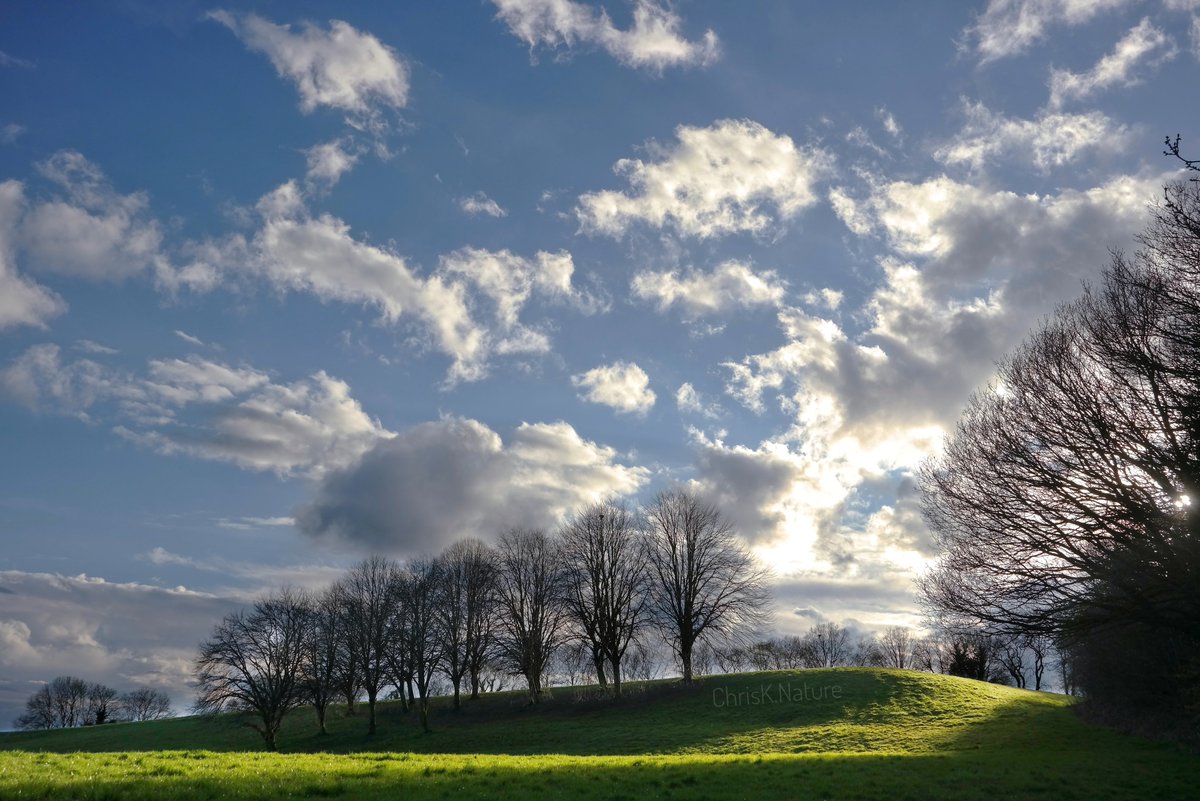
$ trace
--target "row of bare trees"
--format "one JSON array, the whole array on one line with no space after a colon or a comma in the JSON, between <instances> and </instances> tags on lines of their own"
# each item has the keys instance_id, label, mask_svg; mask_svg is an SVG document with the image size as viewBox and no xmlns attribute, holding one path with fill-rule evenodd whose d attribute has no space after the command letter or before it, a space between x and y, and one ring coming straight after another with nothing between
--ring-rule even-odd
<instances>
[{"instance_id":1,"label":"row of bare trees","mask_svg":"<svg viewBox=\"0 0 1200 801\"><path fill-rule=\"evenodd\" d=\"M122 693L103 683L90 682L73 676L58 676L41 687L27 699L25 711L14 723L15 728L29 730L66 728L97 725L121 721L141 721L165 718L171 715L170 698L160 690L152 688L138 688Z\"/></svg>"},{"instance_id":2,"label":"row of bare trees","mask_svg":"<svg viewBox=\"0 0 1200 801\"><path fill-rule=\"evenodd\" d=\"M556 532L517 528L503 534L495 547L474 539L457 542L438 556L398 562L378 555L359 563L325 592L314 594L285 589L225 618L201 647L196 666L199 711L243 710L255 713L250 724L272 749L288 709L310 703L324 734L327 706L342 698L352 714L355 702L365 695L368 734L377 732L376 702L391 692L406 710L416 707L423 729L429 731L429 700L441 680L450 684L456 709L466 686L474 699L495 672L522 677L531 703L539 703L557 652L566 645L587 651L598 684L619 696L629 657L648 636L658 637L670 646L686 682L693 680L693 655L699 645L731 641L761 622L766 603L765 576L720 510L693 493L675 490L661 493L644 510L613 501L587 506L566 520Z\"/></svg>"}]
</instances>

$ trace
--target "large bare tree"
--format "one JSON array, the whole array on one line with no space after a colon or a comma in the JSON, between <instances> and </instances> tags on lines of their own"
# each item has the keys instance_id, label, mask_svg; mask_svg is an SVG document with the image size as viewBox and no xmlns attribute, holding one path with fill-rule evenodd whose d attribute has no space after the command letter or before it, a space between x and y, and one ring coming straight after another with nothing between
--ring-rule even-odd
<instances>
[{"instance_id":1,"label":"large bare tree","mask_svg":"<svg viewBox=\"0 0 1200 801\"><path fill-rule=\"evenodd\" d=\"M302 646L301 686L305 701L314 708L317 718L319 735L327 735L326 720L328 706L341 691L339 686L343 667L341 663L345 652L342 646L344 632L340 629L343 621L342 604L339 588L335 585L312 600L312 619Z\"/></svg>"},{"instance_id":2,"label":"large bare tree","mask_svg":"<svg viewBox=\"0 0 1200 801\"><path fill-rule=\"evenodd\" d=\"M650 572L650 600L657 620L680 660L684 682L693 681L693 648L704 639L734 636L760 623L768 598L765 587L766 572L759 567L728 521L718 508L692 493L679 489L661 492L646 510L649 539L647 556Z\"/></svg>"},{"instance_id":3,"label":"large bare tree","mask_svg":"<svg viewBox=\"0 0 1200 801\"><path fill-rule=\"evenodd\" d=\"M376 706L380 692L389 684L392 668L389 658L396 645L394 623L399 602L399 566L393 561L381 556L372 556L352 567L339 584L339 593L342 603L345 631L344 635L350 642L357 661L357 683L366 692L368 707L368 734L375 734L377 729Z\"/></svg>"},{"instance_id":4,"label":"large bare tree","mask_svg":"<svg viewBox=\"0 0 1200 801\"><path fill-rule=\"evenodd\" d=\"M256 602L250 610L231 613L215 628L209 639L202 644L195 665L198 696L195 706L200 713L216 713L228 710L251 712L256 718L246 724L260 734L269 749L276 750L278 732L287 712L303 701L301 677L305 641L312 619L310 600L302 594L286 589Z\"/></svg>"},{"instance_id":5,"label":"large bare tree","mask_svg":"<svg viewBox=\"0 0 1200 801\"><path fill-rule=\"evenodd\" d=\"M457 542L447 548L439 558L443 586L442 599L437 608L438 622L444 638L444 670L452 685L455 709L460 708L460 688L464 679L469 679L472 698L478 698L480 674L495 648L496 586L496 556L494 550L479 540L468 539Z\"/></svg>"},{"instance_id":6,"label":"large bare tree","mask_svg":"<svg viewBox=\"0 0 1200 801\"><path fill-rule=\"evenodd\" d=\"M503 657L511 669L525 678L531 703L539 703L542 697L542 681L555 650L563 640L565 624L563 559L560 544L543 530L515 529L502 534L498 548L497 595L499 603L499 623L502 636L500 641Z\"/></svg>"},{"instance_id":7,"label":"large bare tree","mask_svg":"<svg viewBox=\"0 0 1200 801\"><path fill-rule=\"evenodd\" d=\"M604 662L610 666L614 694L621 695L622 661L631 642L648 620L648 578L645 537L635 514L625 505L614 501L585 507L564 524L560 533L564 556L566 605L580 637L590 647L600 684L605 685Z\"/></svg>"},{"instance_id":8,"label":"large bare tree","mask_svg":"<svg viewBox=\"0 0 1200 801\"><path fill-rule=\"evenodd\" d=\"M399 601L397 610L398 644L406 655L407 672L404 678L415 682L417 697L409 699L417 706L423 731L429 732L429 704L432 680L443 661L445 649L445 634L440 625L439 606L444 598L440 563L432 559L412 560L399 575L398 583Z\"/></svg>"}]
</instances>

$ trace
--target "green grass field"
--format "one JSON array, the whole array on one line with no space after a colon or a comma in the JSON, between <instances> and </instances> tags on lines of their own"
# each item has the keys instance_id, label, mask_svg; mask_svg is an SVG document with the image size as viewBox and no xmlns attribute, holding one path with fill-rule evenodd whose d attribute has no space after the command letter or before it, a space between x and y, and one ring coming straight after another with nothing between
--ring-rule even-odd
<instances>
[{"instance_id":1,"label":"green grass field","mask_svg":"<svg viewBox=\"0 0 1200 801\"><path fill-rule=\"evenodd\" d=\"M62 731L0 735L0 799L436 798L725 799L1167 799L1200 798L1200 756L1084 724L1070 709L1070 699L947 677L901 671L842 669L711 677L688 689L669 682L636 685L621 702L576 698L576 690L560 688L542 708L525 706L519 693L495 694L456 711L435 703L432 734L422 734L415 713L406 714L395 704L381 705L379 734L368 738L364 713L349 718L341 707L331 713L329 736L317 737L312 712L298 709L284 726L279 754L261 752L261 741L234 716L193 718ZM824 699L782 697L780 682L801 696L805 685ZM765 685L777 688L757 704L747 695Z\"/></svg>"}]
</instances>

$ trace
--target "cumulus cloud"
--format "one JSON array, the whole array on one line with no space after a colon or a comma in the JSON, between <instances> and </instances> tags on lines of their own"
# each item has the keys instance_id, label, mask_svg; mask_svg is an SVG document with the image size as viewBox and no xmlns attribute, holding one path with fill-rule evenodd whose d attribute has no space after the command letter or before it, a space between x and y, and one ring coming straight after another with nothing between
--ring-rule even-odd
<instances>
[{"instance_id":1,"label":"cumulus cloud","mask_svg":"<svg viewBox=\"0 0 1200 801\"><path fill-rule=\"evenodd\" d=\"M363 411L347 384L322 372L290 383L274 383L266 373L247 366L233 366L198 357L152 360L143 376L112 368L87 359L65 361L57 345L34 345L0 373L0 395L38 411L112 420L119 436L165 453L180 453L232 463L249 470L272 471L284 476L300 474L316 477L354 461L377 440L391 434Z\"/></svg>"},{"instance_id":2,"label":"cumulus cloud","mask_svg":"<svg viewBox=\"0 0 1200 801\"><path fill-rule=\"evenodd\" d=\"M583 439L567 422L521 424L506 440L480 421L458 418L447 418L413 427L375 445L351 466L326 476L314 494L314 500L296 512L297 527L314 537L347 541L363 549L408 554L438 551L453 540L469 536L489 538L512 526L551 526L582 504L635 492L649 479L645 468L620 464L614 449Z\"/></svg>"},{"instance_id":3,"label":"cumulus cloud","mask_svg":"<svg viewBox=\"0 0 1200 801\"><path fill-rule=\"evenodd\" d=\"M718 38L710 28L699 41L690 41L681 34L682 20L670 6L658 0L633 0L632 26L624 30L617 28L606 11L576 0L492 0L498 9L497 17L507 26L512 34L527 44L532 52L539 46L569 52L577 46L601 47L623 65L661 73L667 67L703 66L717 59L720 52Z\"/></svg>"},{"instance_id":4,"label":"cumulus cloud","mask_svg":"<svg viewBox=\"0 0 1200 801\"><path fill-rule=\"evenodd\" d=\"M1079 73L1058 69L1052 70L1049 82L1051 107L1058 108L1066 101L1085 99L1103 90L1114 87L1129 87L1141 82L1142 76L1137 69L1144 63L1151 69L1175 57L1178 51L1174 41L1164 32L1152 24L1149 18L1145 18L1117 42L1112 52L1104 56L1087 72Z\"/></svg>"},{"instance_id":5,"label":"cumulus cloud","mask_svg":"<svg viewBox=\"0 0 1200 801\"><path fill-rule=\"evenodd\" d=\"M224 265L220 268L260 276L278 290L309 293L323 300L367 305L376 308L385 324L415 323L429 347L452 358L445 385L481 379L487 375L492 355L547 352L551 347L546 331L520 323L519 314L533 296L590 314L606 307L600 298L571 286L574 265L569 252L540 252L530 259L509 252L464 248L443 256L433 274L424 275L403 256L389 248L355 239L348 224L329 214L312 215L305 194L295 182L287 182L261 199L256 207L263 224L249 242L234 238L216 246L213 258Z\"/></svg>"},{"instance_id":6,"label":"cumulus cloud","mask_svg":"<svg viewBox=\"0 0 1200 801\"><path fill-rule=\"evenodd\" d=\"M1144 223L1145 204L1155 197L1166 177L1120 177L1086 191L1066 190L1049 196L1018 195L939 178L920 183L894 182L877 187L861 207L892 253L879 261L883 279L858 314L866 328L853 335L836 322L800 308L781 308L778 317L785 341L779 348L727 363L729 395L763 415L774 407L791 428L753 448L699 439L700 480L725 494L748 529L763 543L787 542L778 559L798 552L831 569L853 572L873 563L919 567L928 549L909 486L900 479L938 447L969 394L990 377L995 361L1017 344L1034 323L1061 302L1077 295L1083 280L1096 277L1109 260L1109 248L1128 247ZM897 500L856 521L859 494L867 483L897 482Z\"/></svg>"},{"instance_id":7,"label":"cumulus cloud","mask_svg":"<svg viewBox=\"0 0 1200 801\"><path fill-rule=\"evenodd\" d=\"M731 259L706 272L696 270L655 272L647 270L636 273L631 280L631 290L635 297L655 303L661 313L675 307L680 308L685 318L692 319L703 316L723 314L735 309L759 306L778 306L786 294L787 283L773 271L755 272L750 265Z\"/></svg>"},{"instance_id":8,"label":"cumulus cloud","mask_svg":"<svg viewBox=\"0 0 1200 801\"><path fill-rule=\"evenodd\" d=\"M572 385L582 390L581 398L591 402L609 406L619 412L644 415L652 408L656 400L656 394L649 387L649 377L641 367L632 362L618 361L608 365L603 365L571 377Z\"/></svg>"},{"instance_id":9,"label":"cumulus cloud","mask_svg":"<svg viewBox=\"0 0 1200 801\"><path fill-rule=\"evenodd\" d=\"M46 328L48 321L66 311L66 304L59 295L18 272L17 263L19 224L25 208L24 189L20 182L9 180L0 183L0 331L23 326Z\"/></svg>"},{"instance_id":10,"label":"cumulus cloud","mask_svg":"<svg viewBox=\"0 0 1200 801\"><path fill-rule=\"evenodd\" d=\"M315 186L330 187L337 183L342 175L354 167L360 155L348 139L339 139L311 147L305 151L307 164L306 179Z\"/></svg>"},{"instance_id":11,"label":"cumulus cloud","mask_svg":"<svg viewBox=\"0 0 1200 801\"><path fill-rule=\"evenodd\" d=\"M685 382L679 386L675 396L677 407L681 412L700 415L709 418L715 418L720 417L723 411L717 403L706 401L690 382Z\"/></svg>"},{"instance_id":12,"label":"cumulus cloud","mask_svg":"<svg viewBox=\"0 0 1200 801\"><path fill-rule=\"evenodd\" d=\"M758 123L747 120L721 120L706 128L678 126L674 145L664 145L651 141L646 145L647 159L621 159L613 169L629 183L628 191L604 190L580 195L575 212L584 232L620 237L638 222L661 228L672 228L680 234L704 239L743 232L760 233L794 217L817 201L813 185L832 170L833 156L817 147L798 147L789 136L775 134Z\"/></svg>"},{"instance_id":13,"label":"cumulus cloud","mask_svg":"<svg viewBox=\"0 0 1200 801\"><path fill-rule=\"evenodd\" d=\"M508 213L495 200L489 197L484 192L480 191L459 199L458 203L463 212L471 216L483 215L498 218L505 217Z\"/></svg>"},{"instance_id":14,"label":"cumulus cloud","mask_svg":"<svg viewBox=\"0 0 1200 801\"><path fill-rule=\"evenodd\" d=\"M331 20L327 31L311 23L303 23L297 31L290 25L278 25L252 13L242 14L219 10L210 13L209 17L227 27L250 49L265 54L271 61L280 76L293 82L300 95L300 108L307 114L320 105L355 113L365 113L380 105L398 109L407 105L410 71L395 51L370 34L356 29L344 21Z\"/></svg>"},{"instance_id":15,"label":"cumulus cloud","mask_svg":"<svg viewBox=\"0 0 1200 801\"><path fill-rule=\"evenodd\" d=\"M973 45L981 64L1021 54L1045 38L1051 28L1062 25L1077 26L1087 22L1101 14L1131 5L1135 0L989 0L987 7L971 27L965 31L965 40Z\"/></svg>"},{"instance_id":16,"label":"cumulus cloud","mask_svg":"<svg viewBox=\"0 0 1200 801\"><path fill-rule=\"evenodd\" d=\"M963 127L952 139L935 150L934 157L946 165L964 165L978 172L987 164L1002 159L1028 163L1044 173L1053 168L1069 165L1088 152L1114 153L1123 149L1132 138L1132 130L1098 111L1076 114L1047 111L1040 112L1035 119L1013 119L991 111L982 104L964 101L966 121Z\"/></svg>"}]
</instances>

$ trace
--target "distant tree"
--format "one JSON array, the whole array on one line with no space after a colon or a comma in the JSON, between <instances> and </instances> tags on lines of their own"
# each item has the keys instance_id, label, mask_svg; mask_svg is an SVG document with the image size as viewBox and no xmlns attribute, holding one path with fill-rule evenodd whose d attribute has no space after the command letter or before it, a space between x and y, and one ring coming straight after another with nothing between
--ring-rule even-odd
<instances>
[{"instance_id":1,"label":"distant tree","mask_svg":"<svg viewBox=\"0 0 1200 801\"><path fill-rule=\"evenodd\" d=\"M1023 689L1026 685L1025 665L1026 647L1026 639L1024 635L1014 635L998 640L997 659L1001 666L1012 680L1015 686Z\"/></svg>"},{"instance_id":2,"label":"distant tree","mask_svg":"<svg viewBox=\"0 0 1200 801\"><path fill-rule=\"evenodd\" d=\"M548 668L555 650L563 640L566 612L562 602L564 594L564 573L561 549L558 543L543 531L515 529L502 535L498 549L497 596L499 601L502 652L506 662L515 673L525 677L531 703L539 703L542 698L542 679Z\"/></svg>"},{"instance_id":3,"label":"distant tree","mask_svg":"<svg viewBox=\"0 0 1200 801\"><path fill-rule=\"evenodd\" d=\"M54 700L48 684L42 686L29 697L26 702L25 711L13 722L16 728L22 730L33 730L52 729L57 727Z\"/></svg>"},{"instance_id":4,"label":"distant tree","mask_svg":"<svg viewBox=\"0 0 1200 801\"><path fill-rule=\"evenodd\" d=\"M117 710L118 704L118 694L116 690L101 683L89 683L87 688L86 705L83 721L84 725L102 725L112 721Z\"/></svg>"},{"instance_id":5,"label":"distant tree","mask_svg":"<svg viewBox=\"0 0 1200 801\"><path fill-rule=\"evenodd\" d=\"M831 621L814 624L805 638L813 667L821 667L828 668L841 666L849 662L851 646L849 630Z\"/></svg>"},{"instance_id":6,"label":"distant tree","mask_svg":"<svg viewBox=\"0 0 1200 801\"><path fill-rule=\"evenodd\" d=\"M851 652L850 665L857 667L882 667L885 663L885 657L881 646L875 637L868 635L861 635L855 642Z\"/></svg>"},{"instance_id":7,"label":"distant tree","mask_svg":"<svg viewBox=\"0 0 1200 801\"><path fill-rule=\"evenodd\" d=\"M121 694L119 701L120 716L126 720L136 722L169 718L172 714L170 697L161 690L150 688L136 688Z\"/></svg>"},{"instance_id":8,"label":"distant tree","mask_svg":"<svg viewBox=\"0 0 1200 801\"><path fill-rule=\"evenodd\" d=\"M599 683L605 685L604 663L610 666L614 694L621 695L622 661L631 642L648 621L648 578L645 539L634 514L624 505L614 501L585 507L566 522L560 532L565 573L564 586L566 607L581 636L592 650Z\"/></svg>"},{"instance_id":9,"label":"distant tree","mask_svg":"<svg viewBox=\"0 0 1200 801\"><path fill-rule=\"evenodd\" d=\"M440 557L442 587L441 600L436 609L438 625L444 636L444 670L453 687L454 709L460 708L460 689L464 679L469 680L472 698L478 698L480 673L495 651L496 585L496 556L494 550L482 542L469 539L456 542L444 551Z\"/></svg>"},{"instance_id":10,"label":"distant tree","mask_svg":"<svg viewBox=\"0 0 1200 801\"><path fill-rule=\"evenodd\" d=\"M913 652L916 641L911 630L902 626L891 626L879 637L878 642L882 654L884 666L902 669L912 668Z\"/></svg>"},{"instance_id":11,"label":"distant tree","mask_svg":"<svg viewBox=\"0 0 1200 801\"><path fill-rule=\"evenodd\" d=\"M392 561L382 556L371 556L350 569L338 586L342 602L345 630L344 634L356 656L357 678L356 684L366 692L368 707L368 734L375 734L377 730L376 705L380 693L387 685L394 666L388 659L396 645L394 623L398 612L399 594L399 567Z\"/></svg>"},{"instance_id":12,"label":"distant tree","mask_svg":"<svg viewBox=\"0 0 1200 801\"><path fill-rule=\"evenodd\" d=\"M277 750L277 734L288 710L303 702L301 679L305 643L312 618L311 603L303 594L286 589L256 602L249 612L240 611L227 615L200 648L195 667L198 696L195 707L198 712L213 714L228 710L246 711L256 716L245 725L260 733L268 749Z\"/></svg>"},{"instance_id":13,"label":"distant tree","mask_svg":"<svg viewBox=\"0 0 1200 801\"><path fill-rule=\"evenodd\" d=\"M684 490L661 492L647 510L649 541L647 552L650 574L650 599L656 620L680 661L684 682L693 681L693 650L703 639L735 636L762 622L768 596L765 589L765 571L759 568L729 522L715 506Z\"/></svg>"},{"instance_id":14,"label":"distant tree","mask_svg":"<svg viewBox=\"0 0 1200 801\"><path fill-rule=\"evenodd\" d=\"M1035 691L1041 691L1048 658L1053 646L1049 637L1039 634L1024 635L1025 644L1031 654L1033 673L1035 681Z\"/></svg>"}]
</instances>

